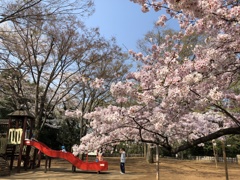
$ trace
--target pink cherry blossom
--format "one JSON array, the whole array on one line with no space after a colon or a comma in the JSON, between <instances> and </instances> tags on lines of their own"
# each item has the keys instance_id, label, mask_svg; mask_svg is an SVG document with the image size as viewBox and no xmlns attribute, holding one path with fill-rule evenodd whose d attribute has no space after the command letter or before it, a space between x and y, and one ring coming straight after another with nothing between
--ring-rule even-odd
<instances>
[{"instance_id":1,"label":"pink cherry blossom","mask_svg":"<svg viewBox=\"0 0 240 180\"><path fill-rule=\"evenodd\" d=\"M180 151L197 144L201 145L206 141L221 137L223 135L238 133L240 132L240 114L230 107L240 105L240 97L238 92L233 89L239 83L240 63L239 55L240 49L240 30L239 26L240 12L239 4L232 0L221 1L219 0L156 0L152 1L144 0L129 0L142 6L145 13L153 8L158 13L163 12L157 10L166 9L166 14L161 15L156 24L159 25L166 25L169 16L177 19L182 29L177 35L165 37L166 42L159 45L153 45L149 48L151 53L146 56L139 52L129 51L129 54L143 65L138 71L128 74L125 81L119 82L111 85L111 93L115 100L112 104L106 107L99 107L95 111L83 116L91 121L91 132L81 139L82 144L79 147L79 151L85 151L101 147L108 147L121 141L139 141L156 144L160 145L173 153ZM169 46L177 40L181 42L181 38L188 37L194 33L201 33L203 32L207 35L203 44L198 44L194 47L192 56L180 59L178 55L181 50L181 45L177 44L170 51ZM186 142L187 146L182 146L181 142ZM101 83L97 83L99 88Z\"/></svg>"}]
</instances>

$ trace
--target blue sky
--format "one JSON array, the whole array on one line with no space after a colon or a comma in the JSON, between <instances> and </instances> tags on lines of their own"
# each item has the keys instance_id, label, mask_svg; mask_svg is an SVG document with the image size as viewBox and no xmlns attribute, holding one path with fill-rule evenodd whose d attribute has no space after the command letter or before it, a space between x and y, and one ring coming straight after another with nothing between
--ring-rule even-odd
<instances>
[{"instance_id":1,"label":"blue sky","mask_svg":"<svg viewBox=\"0 0 240 180\"><path fill-rule=\"evenodd\" d=\"M95 13L87 19L85 22L88 27L99 27L101 35L107 38L116 37L117 43L120 47L122 47L124 51L128 49L136 50L136 44L137 40L142 39L146 33L154 28L154 23L158 18L161 15L160 12L156 12L153 10L147 13L142 13L141 8L138 4L133 3L128 0L95 0ZM177 27L172 20L167 27L175 28Z\"/></svg>"}]
</instances>

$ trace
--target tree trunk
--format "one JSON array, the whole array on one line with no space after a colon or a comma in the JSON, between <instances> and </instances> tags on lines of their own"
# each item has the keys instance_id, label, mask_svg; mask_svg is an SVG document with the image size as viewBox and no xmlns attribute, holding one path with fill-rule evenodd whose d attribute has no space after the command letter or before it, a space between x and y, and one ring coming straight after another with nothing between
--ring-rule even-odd
<instances>
[{"instance_id":1,"label":"tree trunk","mask_svg":"<svg viewBox=\"0 0 240 180\"><path fill-rule=\"evenodd\" d=\"M159 147L157 144L156 149L156 180L160 180L160 165L159 162L160 164L159 159Z\"/></svg>"},{"instance_id":2,"label":"tree trunk","mask_svg":"<svg viewBox=\"0 0 240 180\"><path fill-rule=\"evenodd\" d=\"M79 123L80 129L80 133L79 131L80 135L80 140L79 145L81 145L81 139L83 136L83 117L81 117ZM83 153L79 153L79 157L83 162L85 157ZM88 153L88 152L87 151L87 153Z\"/></svg>"},{"instance_id":3,"label":"tree trunk","mask_svg":"<svg viewBox=\"0 0 240 180\"><path fill-rule=\"evenodd\" d=\"M146 159L148 163L154 163L153 156L153 149L151 148L152 144L147 144L147 155Z\"/></svg>"},{"instance_id":4,"label":"tree trunk","mask_svg":"<svg viewBox=\"0 0 240 180\"><path fill-rule=\"evenodd\" d=\"M212 140L213 148L213 152L215 159L216 169L218 166L218 157L216 145L217 145L215 141L216 140Z\"/></svg>"},{"instance_id":5,"label":"tree trunk","mask_svg":"<svg viewBox=\"0 0 240 180\"><path fill-rule=\"evenodd\" d=\"M227 161L225 147L225 143L226 142L222 141L222 145L223 157L225 166L225 170L226 180L229 180L228 173Z\"/></svg>"},{"instance_id":6,"label":"tree trunk","mask_svg":"<svg viewBox=\"0 0 240 180\"><path fill-rule=\"evenodd\" d=\"M144 152L144 158L147 158L147 144L145 143L143 144Z\"/></svg>"}]
</instances>

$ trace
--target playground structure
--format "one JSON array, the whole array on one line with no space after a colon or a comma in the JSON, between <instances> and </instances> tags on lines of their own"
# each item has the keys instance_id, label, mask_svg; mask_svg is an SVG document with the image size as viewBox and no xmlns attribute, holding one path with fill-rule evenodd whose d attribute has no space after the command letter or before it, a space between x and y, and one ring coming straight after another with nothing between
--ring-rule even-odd
<instances>
[{"instance_id":1,"label":"playground structure","mask_svg":"<svg viewBox=\"0 0 240 180\"><path fill-rule=\"evenodd\" d=\"M0 149L0 153L2 157L6 160L10 157L10 162L9 169L12 170L15 158L17 158L17 171L19 174L21 167L21 162L23 162L23 166L26 171L29 167L29 164L32 169L36 167L40 166L41 160L41 153L45 154L46 158L45 169L46 173L48 159L50 159L48 167L50 168L51 164L51 158L61 158L66 160L72 164L72 171L76 171L76 168L86 171L94 171L99 172L108 170L108 161L90 162L81 160L70 152L64 152L60 150L53 150L51 149L43 143L32 139L33 135L33 130L35 122L34 116L29 113L28 111L24 110L18 110L10 114L9 113L8 131L5 138L1 137L0 145L1 145ZM30 152L32 147L34 148L33 158L30 162ZM38 162L37 166L35 166L36 158L37 154L39 155Z\"/></svg>"},{"instance_id":2,"label":"playground structure","mask_svg":"<svg viewBox=\"0 0 240 180\"><path fill-rule=\"evenodd\" d=\"M29 112L25 110L18 110L11 113L9 115L8 130L5 138L5 142L4 143L4 138L1 139L1 152L2 156L6 159L10 158L10 170L12 170L14 161L17 157L17 172L21 172L20 171L21 162L24 161L24 168L27 169L27 165L29 164L31 147L24 147L24 140L28 138L32 137L35 120L33 115Z\"/></svg>"}]
</instances>

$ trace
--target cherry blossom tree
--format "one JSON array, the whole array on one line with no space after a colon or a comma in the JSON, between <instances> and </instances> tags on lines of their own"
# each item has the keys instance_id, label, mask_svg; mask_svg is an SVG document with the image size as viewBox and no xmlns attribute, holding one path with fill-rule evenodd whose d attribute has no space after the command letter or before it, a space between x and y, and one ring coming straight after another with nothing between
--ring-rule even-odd
<instances>
[{"instance_id":1,"label":"cherry blossom tree","mask_svg":"<svg viewBox=\"0 0 240 180\"><path fill-rule=\"evenodd\" d=\"M40 127L42 115L46 113L46 109L49 113L55 106L53 102L58 102L49 97L47 97L49 104L45 108L44 102L46 100L47 92L52 94L52 98L57 96L50 90L54 85L57 89L66 81L61 81L61 76L66 69L71 63L60 63L66 56L70 57L68 49L70 48L73 36L77 35L76 30L77 26L83 28L82 22L74 20L74 16L78 16L79 19L91 15L94 11L94 5L92 0L85 0L81 1L75 0L71 1L59 0L22 0L10 1L4 0L0 2L0 56L1 60L0 69L2 74L1 83L1 99L3 95L8 102L4 105L9 104L10 108L8 109L14 109L19 108L19 104L24 104L28 107L27 102L36 101L35 105L31 102L31 108L35 107L35 111L38 124ZM45 93L42 87L42 82L40 82L40 76L47 73L47 65L49 69L53 68L54 73L48 74L51 78L45 81L45 82L49 80ZM44 55L47 60L54 57L50 55L54 48L55 53L57 50L62 51L59 55L58 60L55 61L53 66L49 65L44 59ZM37 83L39 85L36 91L38 95L37 99L33 100L35 96L31 92L36 86ZM67 32L67 28L70 31L66 35L66 39L63 37L64 31ZM80 39L79 43L84 42L87 38L83 34L82 42ZM90 36L88 29L85 35L92 37L94 33ZM69 46L65 48L61 47L65 43L69 45ZM41 102L41 110L39 110L38 102ZM92 32L95 31L95 35L99 33L93 29ZM57 28L59 32L55 32ZM79 53L80 57L83 53ZM72 27L67 27L72 24ZM40 93L43 93L44 98ZM84 44L89 48L91 47Z\"/></svg>"},{"instance_id":2,"label":"cherry blossom tree","mask_svg":"<svg viewBox=\"0 0 240 180\"><path fill-rule=\"evenodd\" d=\"M106 59L110 58L109 51L113 55L117 48L113 41L108 41L100 36L97 28L93 29L87 29L82 22L78 20L73 16L62 16L61 22L53 18L46 21L38 18L33 26L32 22L22 23L11 23L1 24L0 30L0 36L4 38L0 43L2 61L0 63L1 72L7 72L1 80L1 85L0 90L3 96L9 96L15 106L11 108L18 108L22 104L32 111L36 119L36 130L35 135L37 136L45 124L47 120L63 101L69 101L82 91L82 88L76 88L87 78L84 78L89 68L95 68L102 60L100 56L100 49L106 52L102 54ZM95 86L97 86L101 80L95 80ZM95 57L99 54L99 58Z\"/></svg>"},{"instance_id":3,"label":"cherry blossom tree","mask_svg":"<svg viewBox=\"0 0 240 180\"><path fill-rule=\"evenodd\" d=\"M0 3L0 23L8 22L15 21L13 22L23 23L24 21L33 22L37 19L47 20L57 16L58 15L76 14L80 16L87 16L91 15L94 11L93 5L94 5L92 0L85 0L81 1L75 0L70 1L62 0L18 0L12 1L6 0L2 0ZM35 11L37 6L40 11ZM32 13L27 13L27 12L31 12Z\"/></svg>"},{"instance_id":4,"label":"cherry blossom tree","mask_svg":"<svg viewBox=\"0 0 240 180\"><path fill-rule=\"evenodd\" d=\"M116 83L111 86L111 93L116 99L117 105L110 105L105 108L99 107L93 112L85 115L85 118L92 120L91 124L92 132L88 134L82 139L81 150L89 150L127 140L132 141L139 141L156 144L172 153L176 153L196 145L200 145L205 142L230 134L240 134L240 113L229 107L229 103L239 106L239 93L232 88L239 83L239 72L240 62L239 56L240 48L239 29L240 11L239 1L235 0L164 0L160 1L134 0L130 0L141 5L143 12L148 12L151 8L158 12L165 9L167 14L160 16L156 23L157 25L164 26L169 19L174 18L178 20L181 30L177 35L169 36L165 37L166 42L160 45L152 44L151 49L151 54L144 56L143 54L130 51L130 54L137 60L144 64L140 70L129 74L126 82L120 82ZM180 59L178 55L182 48L180 39L194 33L205 33L208 35L203 44L195 45L192 58ZM168 48L170 44L174 44L170 51ZM129 104L130 101L135 103Z\"/></svg>"},{"instance_id":5,"label":"cherry blossom tree","mask_svg":"<svg viewBox=\"0 0 240 180\"><path fill-rule=\"evenodd\" d=\"M83 118L85 114L91 112L98 106L106 106L112 102L113 98L111 97L110 88L111 83L120 81L129 71L129 66L124 63L127 57L127 54L122 52L121 48L116 45L115 39L107 41L103 37L101 46L98 47L96 53L89 58L89 62L94 61L95 63L90 64L87 69L83 72L81 78L81 82L76 85L73 90L76 96L69 101L63 101L64 105L66 120L62 122L67 125L73 123L74 124L78 134L73 140L75 145L76 142L80 143L80 138L75 138L85 136L88 130L89 124L89 121ZM68 133L66 127L62 133L62 139L68 138L66 134ZM70 131L73 132L71 126Z\"/></svg>"},{"instance_id":6,"label":"cherry blossom tree","mask_svg":"<svg viewBox=\"0 0 240 180\"><path fill-rule=\"evenodd\" d=\"M176 30L163 28L158 26L155 26L153 30L150 31L145 34L143 39L141 39L137 42L137 46L140 51L146 56L150 54L151 54L152 50L151 49L152 44L159 45L160 45L165 43L167 38L165 37L170 37L175 36L179 33ZM178 43L182 45L181 51L178 52L178 60L180 61L186 58L190 58L193 57L193 50L196 44L200 44L204 43L204 36L205 38L208 36L201 34L197 34L195 33L188 36L184 36L183 38L179 39ZM148 148L148 152L146 147L145 149L146 153L147 162L152 162L153 164L153 156L150 152L154 153L153 152L152 148ZM164 50L170 51L174 48L172 47L176 44L170 42L167 49ZM152 145L147 143L146 144L146 145L152 147Z\"/></svg>"}]
</instances>

